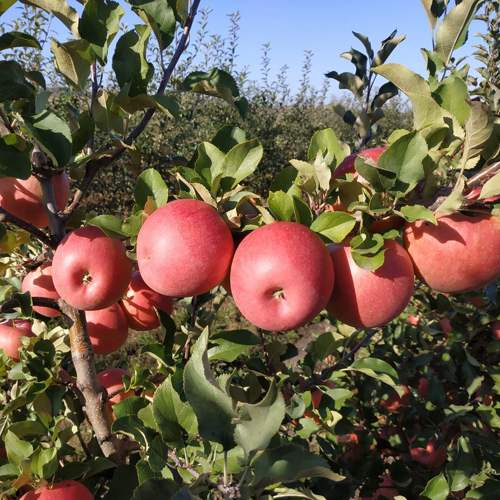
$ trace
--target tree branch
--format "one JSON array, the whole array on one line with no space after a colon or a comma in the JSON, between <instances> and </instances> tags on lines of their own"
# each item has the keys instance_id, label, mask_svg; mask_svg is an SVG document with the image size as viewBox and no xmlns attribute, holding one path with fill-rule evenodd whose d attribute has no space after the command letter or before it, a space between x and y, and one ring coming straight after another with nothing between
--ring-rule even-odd
<instances>
[{"instance_id":1,"label":"tree branch","mask_svg":"<svg viewBox=\"0 0 500 500\"><path fill-rule=\"evenodd\" d=\"M0 206L0 222L5 222L10 223L28 232L38 239L43 243L51 248L55 248L55 244L50 236L45 233L31 224L17 217L6 210Z\"/></svg>"},{"instance_id":2,"label":"tree branch","mask_svg":"<svg viewBox=\"0 0 500 500\"><path fill-rule=\"evenodd\" d=\"M84 177L70 204L64 211L64 215L67 219L78 206L84 197L93 179L99 170L109 165L118 159L126 150L126 145L131 145L144 130L155 113L157 108L149 108L144 114L141 120L129 134L123 139L123 143L116 147L112 153L96 160L92 160L87 163ZM174 53L168 65L164 70L156 95L162 95L164 92L181 56L188 46L190 32L201 0L194 0L184 26L182 35L178 43Z\"/></svg>"}]
</instances>

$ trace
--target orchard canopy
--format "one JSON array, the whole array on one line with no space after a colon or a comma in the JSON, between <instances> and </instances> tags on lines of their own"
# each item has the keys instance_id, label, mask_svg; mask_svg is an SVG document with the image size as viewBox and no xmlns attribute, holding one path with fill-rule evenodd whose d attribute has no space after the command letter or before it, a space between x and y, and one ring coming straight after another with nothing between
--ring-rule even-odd
<instances>
[{"instance_id":1,"label":"orchard canopy","mask_svg":"<svg viewBox=\"0 0 500 500\"><path fill-rule=\"evenodd\" d=\"M262 81L253 80L236 62L241 16L233 12L227 37L210 33L209 9L203 0L0 0L0 499L48 500L273 499L500 499L500 89L499 0L404 0L423 9L428 22L423 74L417 74L398 59L398 46L408 41L395 30L380 42L358 31L333 51L352 64L352 72L326 69L323 91L311 84L311 54L306 53L299 91L291 91L285 68L274 82L269 82L270 46L263 47ZM351 19L354 31L359 3L376 22L389 1L352 2ZM321 9L322 2L284 2L281 22L286 23L288 9Z\"/></svg>"}]
</instances>

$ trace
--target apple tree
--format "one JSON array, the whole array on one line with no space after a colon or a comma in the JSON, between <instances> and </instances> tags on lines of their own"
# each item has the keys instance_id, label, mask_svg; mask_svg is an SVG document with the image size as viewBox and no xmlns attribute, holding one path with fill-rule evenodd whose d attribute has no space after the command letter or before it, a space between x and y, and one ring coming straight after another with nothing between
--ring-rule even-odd
<instances>
[{"instance_id":1,"label":"apple tree","mask_svg":"<svg viewBox=\"0 0 500 500\"><path fill-rule=\"evenodd\" d=\"M428 72L424 77L393 61L393 52L405 37L393 32L375 50L367 35L353 32L358 47L341 54L354 65L354 72L326 73L354 97L352 109L334 109L358 136L352 151L330 128L315 131L305 158L295 158L277 174L268 193L253 193L252 182L267 165L263 146L243 130L251 107L227 70L209 67L178 78L175 71L188 45L201 0L83 0L71 5L64 0L0 0L0 15L21 5L26 13L52 18L64 34L47 45L47 33L2 30L0 37L0 316L0 497L25 499L284 498L328 499L333 498L497 498L500 486L499 399L500 160L500 120L498 114L498 0L422 0L431 30L431 48L422 50ZM186 164L171 163L167 178L142 161L137 141L156 113L177 120L182 92L200 94L200 100L223 99L235 120L197 146ZM84 204L96 177L113 164L139 166L132 207L125 213L91 213ZM399 129L386 138L379 126L386 102L399 93L411 102L413 128ZM476 55L482 66L476 73L458 51L469 42L469 23L478 18L487 26ZM124 26L125 14L135 16L133 29ZM49 63L30 67L50 51Z\"/></svg>"}]
</instances>

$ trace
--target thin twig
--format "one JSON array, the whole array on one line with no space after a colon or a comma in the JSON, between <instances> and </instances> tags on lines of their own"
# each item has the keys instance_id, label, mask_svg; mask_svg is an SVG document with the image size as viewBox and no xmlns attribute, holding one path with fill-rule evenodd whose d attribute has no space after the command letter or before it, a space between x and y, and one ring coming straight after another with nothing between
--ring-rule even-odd
<instances>
[{"instance_id":1,"label":"thin twig","mask_svg":"<svg viewBox=\"0 0 500 500\"><path fill-rule=\"evenodd\" d=\"M6 210L0 206L0 222L10 223L28 232L38 239L43 243L51 248L55 248L56 246L51 237L42 231L31 224L17 217Z\"/></svg>"},{"instance_id":2,"label":"thin twig","mask_svg":"<svg viewBox=\"0 0 500 500\"><path fill-rule=\"evenodd\" d=\"M79 188L76 192L70 205L65 209L64 214L67 219L81 202L85 195L93 179L99 170L109 165L121 157L126 150L126 145L131 145L144 130L155 113L157 108L150 108L144 113L143 117L133 130L123 139L123 143L116 147L112 153L87 163L84 177ZM179 60L181 56L188 46L189 37L193 22L197 12L201 0L194 0L184 26L183 33L168 66L164 70L156 95L158 96L163 94Z\"/></svg>"}]
</instances>

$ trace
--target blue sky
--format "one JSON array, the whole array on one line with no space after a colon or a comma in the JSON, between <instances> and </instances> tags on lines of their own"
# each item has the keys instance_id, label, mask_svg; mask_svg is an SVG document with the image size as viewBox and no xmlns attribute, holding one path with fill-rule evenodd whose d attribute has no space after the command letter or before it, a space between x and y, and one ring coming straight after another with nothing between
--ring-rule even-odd
<instances>
[{"instance_id":1,"label":"blue sky","mask_svg":"<svg viewBox=\"0 0 500 500\"><path fill-rule=\"evenodd\" d=\"M404 34L408 37L396 50L391 57L390 61L403 63L416 72L425 73L423 61L419 48L431 48L431 35L427 18L419 0L206 0L202 0L201 7L210 9L209 32L226 36L229 25L228 14L238 10L241 15L240 39L237 62L239 67L248 66L251 78L259 78L259 74L262 44L271 43L271 79L285 63L289 67L289 81L293 89L297 89L305 50L311 50L314 54L311 76L312 83L319 87L323 80L324 73L334 69L339 72L351 70L352 64L338 56L351 47L360 48L360 43L352 35L352 30L368 35L375 50L381 40L397 28L400 34ZM0 18L0 22L9 21L15 14L17 9L13 8ZM140 21L132 13L124 19L129 26ZM475 22L470 33L476 33L482 26ZM68 1L79 9L82 8L75 0ZM59 30L57 21L52 27ZM331 89L338 89L335 82Z\"/></svg>"}]
</instances>

